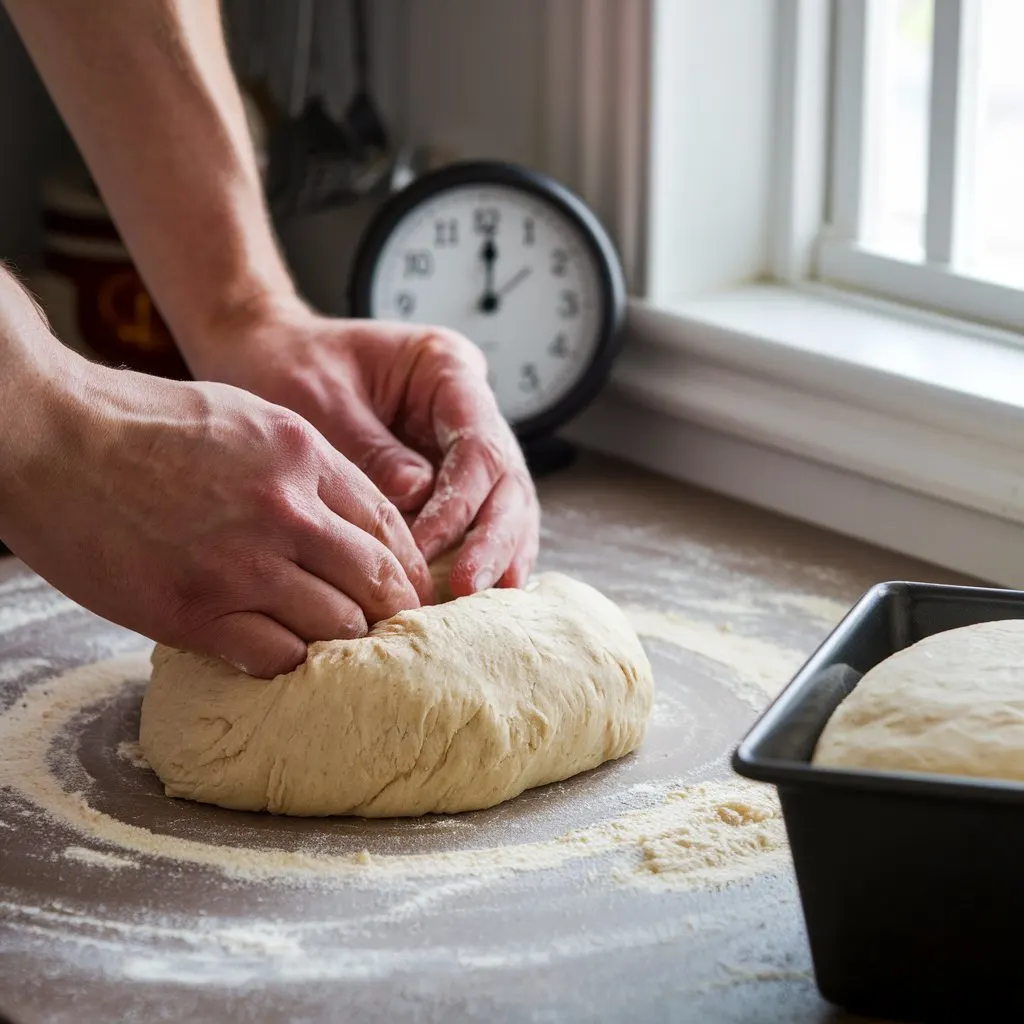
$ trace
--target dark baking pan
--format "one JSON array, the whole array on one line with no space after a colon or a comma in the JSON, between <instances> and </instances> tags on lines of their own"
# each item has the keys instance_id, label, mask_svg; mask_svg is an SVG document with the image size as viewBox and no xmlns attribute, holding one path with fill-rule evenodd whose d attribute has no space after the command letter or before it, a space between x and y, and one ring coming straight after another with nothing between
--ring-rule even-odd
<instances>
[{"instance_id":1,"label":"dark baking pan","mask_svg":"<svg viewBox=\"0 0 1024 1024\"><path fill-rule=\"evenodd\" d=\"M1024 784L960 777L814 767L809 761L825 722L865 672L893 653L928 635L983 621L1024 617L1024 592L893 582L876 586L862 598L745 737L732 758L735 770L746 777L775 784L779 790L819 988L825 999L864 1015L917 1021L1024 1018Z\"/></svg>"}]
</instances>

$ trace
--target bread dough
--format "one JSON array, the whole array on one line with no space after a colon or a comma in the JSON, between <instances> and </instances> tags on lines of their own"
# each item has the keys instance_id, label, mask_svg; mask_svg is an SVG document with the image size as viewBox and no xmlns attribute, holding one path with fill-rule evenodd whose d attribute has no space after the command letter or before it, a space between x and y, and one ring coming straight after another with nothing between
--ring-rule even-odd
<instances>
[{"instance_id":1,"label":"bread dough","mask_svg":"<svg viewBox=\"0 0 1024 1024\"><path fill-rule=\"evenodd\" d=\"M375 818L488 808L535 786L561 780L632 751L642 740L653 701L653 680L647 656L622 611L593 588L559 574L543 574L524 590L490 590L444 604L406 611L376 625L366 639L313 643L304 665L271 681L255 680L224 663L160 646L154 649L152 677L143 702L140 741L143 752L170 794L232 808L300 815L352 814Z\"/></svg>"},{"instance_id":2,"label":"bread dough","mask_svg":"<svg viewBox=\"0 0 1024 1024\"><path fill-rule=\"evenodd\" d=\"M818 742L812 761L819 765L1024 780L1024 620L1009 620L981 623L932 635L888 658L866 674L829 720Z\"/></svg>"}]
</instances>

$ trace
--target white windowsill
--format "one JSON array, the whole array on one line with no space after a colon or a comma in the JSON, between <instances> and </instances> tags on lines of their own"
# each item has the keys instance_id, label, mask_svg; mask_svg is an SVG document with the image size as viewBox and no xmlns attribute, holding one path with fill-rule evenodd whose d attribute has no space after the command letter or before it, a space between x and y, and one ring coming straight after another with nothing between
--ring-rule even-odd
<instances>
[{"instance_id":1,"label":"white windowsill","mask_svg":"<svg viewBox=\"0 0 1024 1024\"><path fill-rule=\"evenodd\" d=\"M883 306L827 289L806 290L780 285L752 285L710 297L653 309L638 301L631 306L627 345L606 395L572 428L572 435L585 443L680 478L961 571L1008 585L1024 585L1024 347L1014 347L1012 337L939 318L895 313Z\"/></svg>"}]
</instances>

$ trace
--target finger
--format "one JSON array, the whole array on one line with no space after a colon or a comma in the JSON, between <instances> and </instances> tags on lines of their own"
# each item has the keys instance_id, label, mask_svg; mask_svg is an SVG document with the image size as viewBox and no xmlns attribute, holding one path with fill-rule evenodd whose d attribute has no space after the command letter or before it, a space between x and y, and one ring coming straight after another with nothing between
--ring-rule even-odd
<instances>
[{"instance_id":1,"label":"finger","mask_svg":"<svg viewBox=\"0 0 1024 1024\"><path fill-rule=\"evenodd\" d=\"M510 469L525 468L521 453L508 425L502 417L493 394L487 386L483 374L467 362L441 376L432 405L432 428L443 457L433 494L424 507L413 529L414 536L429 561L461 540L499 479Z\"/></svg>"},{"instance_id":2,"label":"finger","mask_svg":"<svg viewBox=\"0 0 1024 1024\"><path fill-rule=\"evenodd\" d=\"M434 469L428 459L404 444L379 420L370 408L354 397L344 414L343 435L337 438L337 447L369 477L385 496L401 510L406 511L420 508L429 495L434 481Z\"/></svg>"},{"instance_id":3,"label":"finger","mask_svg":"<svg viewBox=\"0 0 1024 1024\"><path fill-rule=\"evenodd\" d=\"M405 569L392 550L358 526L325 510L323 521L298 541L296 562L306 571L355 602L370 625L388 618L403 610L419 607L421 600ZM432 591L429 574L424 564L431 595Z\"/></svg>"},{"instance_id":4,"label":"finger","mask_svg":"<svg viewBox=\"0 0 1024 1024\"><path fill-rule=\"evenodd\" d=\"M289 629L265 615L255 612L246 611L227 614L211 620L180 644L187 650L224 660L248 675L268 679L293 670L305 660L308 646Z\"/></svg>"},{"instance_id":5,"label":"finger","mask_svg":"<svg viewBox=\"0 0 1024 1024\"><path fill-rule=\"evenodd\" d=\"M365 636L368 631L367 619L359 605L348 596L318 577L293 564L284 571L283 577L266 588L265 596L261 597L258 610L271 617L307 643L323 640L350 639Z\"/></svg>"},{"instance_id":6,"label":"finger","mask_svg":"<svg viewBox=\"0 0 1024 1024\"><path fill-rule=\"evenodd\" d=\"M538 553L538 541L536 533L523 539L509 567L496 585L501 588L521 588L526 584L535 565Z\"/></svg>"},{"instance_id":7,"label":"finger","mask_svg":"<svg viewBox=\"0 0 1024 1024\"><path fill-rule=\"evenodd\" d=\"M494 447L473 433L459 437L452 442L439 471L434 492L414 522L412 534L428 562L458 543L472 524L484 503L505 471L504 460Z\"/></svg>"},{"instance_id":8,"label":"finger","mask_svg":"<svg viewBox=\"0 0 1024 1024\"><path fill-rule=\"evenodd\" d=\"M433 597L433 587L427 563L401 513L380 491L366 475L330 448L331 470L321 475L318 491L323 502L335 516L353 525L393 553L418 597L418 603L428 603ZM334 579L324 576L310 565L304 565L308 570L332 583ZM328 565L338 560L336 551L325 561ZM342 543L334 526L336 543ZM341 589L355 599L355 595L345 588Z\"/></svg>"},{"instance_id":9,"label":"finger","mask_svg":"<svg viewBox=\"0 0 1024 1024\"><path fill-rule=\"evenodd\" d=\"M516 554L536 531L536 518L534 514L532 485L517 473L509 472L502 477L483 503L472 528L466 536L451 574L452 591L460 596L491 587L504 577L511 565Z\"/></svg>"}]
</instances>

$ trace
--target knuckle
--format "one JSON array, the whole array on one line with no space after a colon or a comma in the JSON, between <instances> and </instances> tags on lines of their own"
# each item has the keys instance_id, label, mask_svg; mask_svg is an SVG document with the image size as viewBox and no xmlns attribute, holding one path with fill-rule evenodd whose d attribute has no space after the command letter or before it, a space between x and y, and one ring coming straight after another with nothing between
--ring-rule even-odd
<instances>
[{"instance_id":1,"label":"knuckle","mask_svg":"<svg viewBox=\"0 0 1024 1024\"><path fill-rule=\"evenodd\" d=\"M257 529L265 531L264 536L304 539L322 533L322 516L317 512L318 498L315 491L308 492L296 482L278 478L261 484L257 490L256 506L257 512ZM254 559L259 560L259 552L253 554Z\"/></svg>"},{"instance_id":2,"label":"knuckle","mask_svg":"<svg viewBox=\"0 0 1024 1024\"><path fill-rule=\"evenodd\" d=\"M349 607L345 607L338 610L336 620L336 630L335 634L338 639L355 639L366 635L368 631L368 622L361 609L353 605Z\"/></svg>"},{"instance_id":3,"label":"knuckle","mask_svg":"<svg viewBox=\"0 0 1024 1024\"><path fill-rule=\"evenodd\" d=\"M211 638L220 630L220 622L229 604L224 594L215 592L205 588L194 587L180 590L167 621L170 642L181 649L205 651Z\"/></svg>"},{"instance_id":4,"label":"knuckle","mask_svg":"<svg viewBox=\"0 0 1024 1024\"><path fill-rule=\"evenodd\" d=\"M368 578L369 589L368 596L369 604L376 609L382 609L384 614L389 616L410 605L411 584L402 566L391 552L383 550L376 558Z\"/></svg>"},{"instance_id":5,"label":"knuckle","mask_svg":"<svg viewBox=\"0 0 1024 1024\"><path fill-rule=\"evenodd\" d=\"M474 519L479 509L461 492L453 492L447 499L441 517L444 523L449 526L449 531L454 537L462 534Z\"/></svg>"},{"instance_id":6,"label":"knuckle","mask_svg":"<svg viewBox=\"0 0 1024 1024\"><path fill-rule=\"evenodd\" d=\"M508 458L505 448L497 438L487 436L476 435L465 438L463 442L468 449L474 460L481 464L490 479L495 480L505 473Z\"/></svg>"},{"instance_id":7,"label":"knuckle","mask_svg":"<svg viewBox=\"0 0 1024 1024\"><path fill-rule=\"evenodd\" d=\"M271 417L267 428L274 446L292 458L304 458L310 455L315 446L315 437L311 426L299 415L283 408L276 411Z\"/></svg>"},{"instance_id":8,"label":"knuckle","mask_svg":"<svg viewBox=\"0 0 1024 1024\"><path fill-rule=\"evenodd\" d=\"M486 360L481 350L466 337L458 332L443 328L435 328L424 336L420 345L422 353L430 358L442 362L472 367L475 370L485 370Z\"/></svg>"},{"instance_id":9,"label":"knuckle","mask_svg":"<svg viewBox=\"0 0 1024 1024\"><path fill-rule=\"evenodd\" d=\"M378 474L394 461L395 445L384 442L369 442L364 445L355 462L356 467L373 480Z\"/></svg>"},{"instance_id":10,"label":"knuckle","mask_svg":"<svg viewBox=\"0 0 1024 1024\"><path fill-rule=\"evenodd\" d=\"M371 506L369 516L370 535L385 544L394 539L404 527L404 521L396 506L385 497L381 496L375 498Z\"/></svg>"}]
</instances>

